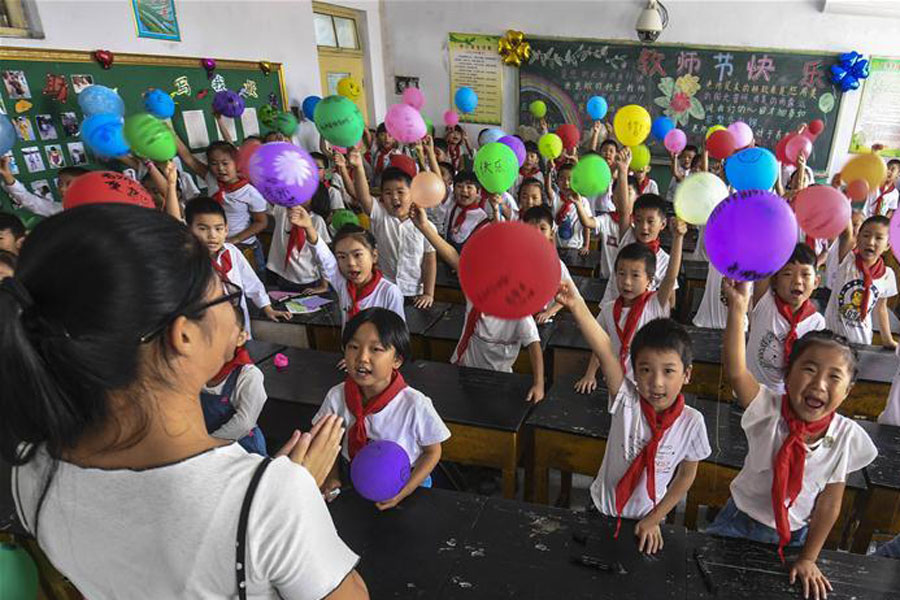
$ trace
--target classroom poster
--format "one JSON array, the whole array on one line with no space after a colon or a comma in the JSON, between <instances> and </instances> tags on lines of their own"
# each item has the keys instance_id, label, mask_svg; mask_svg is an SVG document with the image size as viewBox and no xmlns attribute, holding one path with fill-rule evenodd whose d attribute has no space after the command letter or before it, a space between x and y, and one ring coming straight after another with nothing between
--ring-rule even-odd
<instances>
[{"instance_id":1,"label":"classroom poster","mask_svg":"<svg viewBox=\"0 0 900 600\"><path fill-rule=\"evenodd\" d=\"M884 144L884 149L879 153L884 156L900 157L900 59L876 58L872 57L869 64L870 74L864 83L849 150L852 153L866 152L874 144Z\"/></svg>"},{"instance_id":2,"label":"classroom poster","mask_svg":"<svg viewBox=\"0 0 900 600\"><path fill-rule=\"evenodd\" d=\"M467 114L460 113L460 122L494 125L502 125L502 61L498 51L499 36L456 33L449 33L449 43L451 100L459 87L469 87L475 91L478 96L478 105L474 112Z\"/></svg>"},{"instance_id":3,"label":"classroom poster","mask_svg":"<svg viewBox=\"0 0 900 600\"><path fill-rule=\"evenodd\" d=\"M175 9L174 0L132 0L134 14L138 37L180 41L180 32Z\"/></svg>"}]
</instances>

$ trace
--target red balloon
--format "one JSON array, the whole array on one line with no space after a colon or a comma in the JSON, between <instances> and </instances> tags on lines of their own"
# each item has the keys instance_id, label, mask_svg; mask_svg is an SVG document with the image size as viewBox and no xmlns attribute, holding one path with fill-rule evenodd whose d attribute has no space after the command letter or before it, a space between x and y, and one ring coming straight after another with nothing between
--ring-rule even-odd
<instances>
[{"instance_id":1,"label":"red balloon","mask_svg":"<svg viewBox=\"0 0 900 600\"><path fill-rule=\"evenodd\" d=\"M809 235L817 239L832 239L840 235L846 228L851 216L851 206L846 196L838 190L828 185L814 185L804 189L797 194L794 203L794 208L800 227Z\"/></svg>"},{"instance_id":2,"label":"red balloon","mask_svg":"<svg viewBox=\"0 0 900 600\"><path fill-rule=\"evenodd\" d=\"M864 201L868 196L870 191L870 187L868 183L865 179L860 179L850 182L846 187L847 194L851 200L858 202Z\"/></svg>"},{"instance_id":3,"label":"red balloon","mask_svg":"<svg viewBox=\"0 0 900 600\"><path fill-rule=\"evenodd\" d=\"M237 167L238 172L244 177L248 177L247 172L247 165L250 158L257 148L263 144L258 140L252 139L244 142L241 146L238 152Z\"/></svg>"},{"instance_id":4,"label":"red balloon","mask_svg":"<svg viewBox=\"0 0 900 600\"><path fill-rule=\"evenodd\" d=\"M567 123L559 126L556 131L556 135L560 137L563 143L564 148L570 150L578 145L580 138L580 134L577 127L575 125Z\"/></svg>"},{"instance_id":5,"label":"red balloon","mask_svg":"<svg viewBox=\"0 0 900 600\"><path fill-rule=\"evenodd\" d=\"M822 119L815 119L808 124L808 131L814 136L818 136L824 129L825 125Z\"/></svg>"},{"instance_id":6,"label":"red balloon","mask_svg":"<svg viewBox=\"0 0 900 600\"><path fill-rule=\"evenodd\" d=\"M786 147L788 143L796 134L794 133L790 133L780 140L777 144L775 150L776 159L783 164L794 165L793 161L789 160L786 154Z\"/></svg>"},{"instance_id":7,"label":"red balloon","mask_svg":"<svg viewBox=\"0 0 900 600\"><path fill-rule=\"evenodd\" d=\"M732 133L726 129L722 129L712 133L706 142L706 147L710 156L718 160L723 160L732 155L737 148L737 144Z\"/></svg>"},{"instance_id":8,"label":"red balloon","mask_svg":"<svg viewBox=\"0 0 900 600\"><path fill-rule=\"evenodd\" d=\"M63 209L68 209L83 205L113 203L132 204L152 209L156 208L153 199L146 189L137 181L120 173L109 171L94 171L77 177L69 186L63 199Z\"/></svg>"},{"instance_id":9,"label":"red balloon","mask_svg":"<svg viewBox=\"0 0 900 600\"><path fill-rule=\"evenodd\" d=\"M485 314L505 319L519 319L539 312L554 296L559 287L561 273L560 262L554 246L535 228L520 222L501 222L485 226L472 235L463 248L459 265L459 276L461 287L467 299L479 310Z\"/></svg>"}]
</instances>

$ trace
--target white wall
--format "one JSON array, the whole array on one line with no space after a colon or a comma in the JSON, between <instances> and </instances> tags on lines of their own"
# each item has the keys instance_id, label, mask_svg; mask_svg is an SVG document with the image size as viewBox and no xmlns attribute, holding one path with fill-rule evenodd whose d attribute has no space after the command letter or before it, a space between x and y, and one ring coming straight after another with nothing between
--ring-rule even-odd
<instances>
[{"instance_id":1,"label":"white wall","mask_svg":"<svg viewBox=\"0 0 900 600\"><path fill-rule=\"evenodd\" d=\"M517 29L534 36L578 37L600 39L635 39L634 25L640 8L646 5L646 0L531 0L514 2L497 0L384 0L385 73L388 80L388 103L399 100L393 93L393 75L419 76L433 118L451 105L447 41L448 32L501 34L508 29ZM661 43L728 45L845 52L854 49L863 53L900 56L900 19L824 14L819 10L823 0L782 0L775 2L752 0L723 1L667 0L671 23L660 39ZM858 91L847 94L842 104L831 167L843 165L860 96ZM515 128L518 79L514 69L506 66L504 76L504 129L511 130Z\"/></svg>"}]
</instances>

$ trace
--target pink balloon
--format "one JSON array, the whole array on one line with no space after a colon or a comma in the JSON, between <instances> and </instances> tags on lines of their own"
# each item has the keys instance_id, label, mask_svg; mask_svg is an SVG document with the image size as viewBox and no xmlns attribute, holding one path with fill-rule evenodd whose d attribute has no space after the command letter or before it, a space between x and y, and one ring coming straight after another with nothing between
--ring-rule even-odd
<instances>
[{"instance_id":1,"label":"pink balloon","mask_svg":"<svg viewBox=\"0 0 900 600\"><path fill-rule=\"evenodd\" d=\"M749 125L742 121L737 121L729 125L727 128L734 138L736 144L736 148L741 149L749 146L753 143L754 135L752 130Z\"/></svg>"},{"instance_id":2,"label":"pink balloon","mask_svg":"<svg viewBox=\"0 0 900 600\"><path fill-rule=\"evenodd\" d=\"M687 141L687 137L683 130L677 129L673 129L667 133L664 139L664 145L666 149L673 153L679 153L686 147Z\"/></svg>"},{"instance_id":3,"label":"pink balloon","mask_svg":"<svg viewBox=\"0 0 900 600\"><path fill-rule=\"evenodd\" d=\"M864 201L868 196L870 189L868 182L864 179L859 179L848 183L846 187L847 194L851 200L858 202Z\"/></svg>"},{"instance_id":4,"label":"pink balloon","mask_svg":"<svg viewBox=\"0 0 900 600\"><path fill-rule=\"evenodd\" d=\"M448 110L444 112L443 118L444 122L447 127L452 127L456 126L459 122L459 116L454 110Z\"/></svg>"},{"instance_id":5,"label":"pink balloon","mask_svg":"<svg viewBox=\"0 0 900 600\"><path fill-rule=\"evenodd\" d=\"M339 153L343 154L347 154L348 152L347 148L339 146L333 145L332 144L332 149Z\"/></svg>"},{"instance_id":6,"label":"pink balloon","mask_svg":"<svg viewBox=\"0 0 900 600\"><path fill-rule=\"evenodd\" d=\"M420 89L416 87L407 87L402 94L402 102L420 111L425 103L425 99L424 95Z\"/></svg>"},{"instance_id":7,"label":"pink balloon","mask_svg":"<svg viewBox=\"0 0 900 600\"><path fill-rule=\"evenodd\" d=\"M385 119L385 125L388 132L393 137L402 143L407 144L412 144L419 140L426 135L427 131L424 121L420 113L409 104L393 104L388 110Z\"/></svg>"},{"instance_id":8,"label":"pink balloon","mask_svg":"<svg viewBox=\"0 0 900 600\"><path fill-rule=\"evenodd\" d=\"M805 233L817 239L832 239L840 235L846 227L851 215L851 207L850 202L844 194L831 186L823 185L813 185L802 190L797 195L794 202L794 208L798 223Z\"/></svg>"},{"instance_id":9,"label":"pink balloon","mask_svg":"<svg viewBox=\"0 0 900 600\"><path fill-rule=\"evenodd\" d=\"M785 155L791 162L796 163L800 156L808 158L812 151L812 142L805 135L796 135L788 141L785 146Z\"/></svg>"},{"instance_id":10,"label":"pink balloon","mask_svg":"<svg viewBox=\"0 0 900 600\"><path fill-rule=\"evenodd\" d=\"M891 219L889 229L889 238L891 250L894 255L899 261L898 253L900 253L900 211L895 211Z\"/></svg>"}]
</instances>

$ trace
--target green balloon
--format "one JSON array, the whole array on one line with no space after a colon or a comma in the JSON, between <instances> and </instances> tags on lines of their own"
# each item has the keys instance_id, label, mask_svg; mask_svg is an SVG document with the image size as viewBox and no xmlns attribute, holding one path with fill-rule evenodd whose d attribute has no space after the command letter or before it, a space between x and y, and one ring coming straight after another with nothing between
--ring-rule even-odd
<instances>
[{"instance_id":1,"label":"green balloon","mask_svg":"<svg viewBox=\"0 0 900 600\"><path fill-rule=\"evenodd\" d=\"M333 212L331 218L331 224L335 231L339 230L344 226L348 224L359 225L359 220L355 213L347 209L340 209Z\"/></svg>"},{"instance_id":2,"label":"green balloon","mask_svg":"<svg viewBox=\"0 0 900 600\"><path fill-rule=\"evenodd\" d=\"M428 134L433 136L434 134L434 126L432 120L427 117L423 116L423 120L424 120L426 126L426 130Z\"/></svg>"},{"instance_id":3,"label":"green balloon","mask_svg":"<svg viewBox=\"0 0 900 600\"><path fill-rule=\"evenodd\" d=\"M581 158L572 170L571 175L571 188L582 196L591 197L598 196L606 192L611 180L611 173L608 165L604 159L594 153Z\"/></svg>"},{"instance_id":4,"label":"green balloon","mask_svg":"<svg viewBox=\"0 0 900 600\"><path fill-rule=\"evenodd\" d=\"M0 547L0 598L34 600L38 595L38 570L30 555L22 548L14 544L2 543Z\"/></svg>"},{"instance_id":5,"label":"green balloon","mask_svg":"<svg viewBox=\"0 0 900 600\"><path fill-rule=\"evenodd\" d=\"M326 97L317 104L314 114L314 121L320 134L329 142L340 147L350 148L356 145L362 137L365 126L362 115L354 102L342 96L336 95Z\"/></svg>"},{"instance_id":6,"label":"green balloon","mask_svg":"<svg viewBox=\"0 0 900 600\"><path fill-rule=\"evenodd\" d=\"M560 137L554 133L549 133L542 135L538 142L539 153L547 160L553 160L561 155L563 148L563 143Z\"/></svg>"},{"instance_id":7,"label":"green balloon","mask_svg":"<svg viewBox=\"0 0 900 600\"><path fill-rule=\"evenodd\" d=\"M642 144L630 147L632 154L632 158L629 166L633 170L637 171L642 170L650 165L651 156L650 152L646 145Z\"/></svg>"},{"instance_id":8,"label":"green balloon","mask_svg":"<svg viewBox=\"0 0 900 600\"><path fill-rule=\"evenodd\" d=\"M513 150L507 145L494 141L483 146L477 151L474 160L475 173L480 183L489 193L496 194L504 192L511 188L515 182L519 172L518 160Z\"/></svg>"},{"instance_id":9,"label":"green balloon","mask_svg":"<svg viewBox=\"0 0 900 600\"><path fill-rule=\"evenodd\" d=\"M529 106L529 111L534 117L539 119L544 117L547 112L547 108L546 103L540 100L537 100L532 102Z\"/></svg>"},{"instance_id":10,"label":"green balloon","mask_svg":"<svg viewBox=\"0 0 900 600\"><path fill-rule=\"evenodd\" d=\"M289 137L294 134L298 127L298 122L294 115L288 112L280 112L277 116L274 123L274 128L284 135Z\"/></svg>"},{"instance_id":11,"label":"green balloon","mask_svg":"<svg viewBox=\"0 0 900 600\"><path fill-rule=\"evenodd\" d=\"M123 130L124 136L134 153L154 161L167 161L173 158L177 151L176 142L172 131L165 122L147 113L139 113L126 118Z\"/></svg>"},{"instance_id":12,"label":"green balloon","mask_svg":"<svg viewBox=\"0 0 900 600\"><path fill-rule=\"evenodd\" d=\"M260 122L265 126L270 128L274 127L275 120L278 114L276 108L269 104L265 104L258 109L257 114Z\"/></svg>"}]
</instances>

